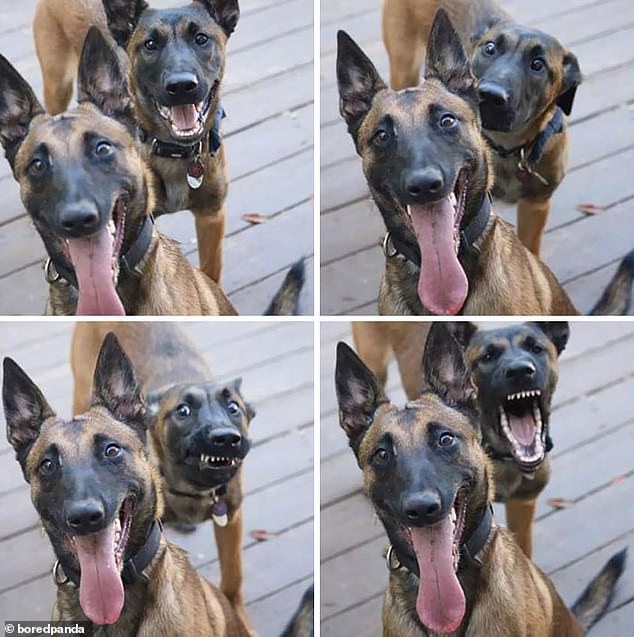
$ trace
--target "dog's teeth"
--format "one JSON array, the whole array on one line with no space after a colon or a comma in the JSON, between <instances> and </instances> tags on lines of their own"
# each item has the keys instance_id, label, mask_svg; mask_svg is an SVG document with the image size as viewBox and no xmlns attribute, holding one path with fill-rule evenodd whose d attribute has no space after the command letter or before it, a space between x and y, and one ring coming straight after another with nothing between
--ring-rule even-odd
<instances>
[{"instance_id":1,"label":"dog's teeth","mask_svg":"<svg viewBox=\"0 0 634 637\"><path fill-rule=\"evenodd\" d=\"M410 205L407 205L406 209L408 217L409 217L411 221L412 218L411 209Z\"/></svg>"},{"instance_id":2,"label":"dog's teeth","mask_svg":"<svg viewBox=\"0 0 634 637\"><path fill-rule=\"evenodd\" d=\"M452 192L449 197L449 201L454 208L458 207L457 206L457 199L454 192Z\"/></svg>"}]
</instances>

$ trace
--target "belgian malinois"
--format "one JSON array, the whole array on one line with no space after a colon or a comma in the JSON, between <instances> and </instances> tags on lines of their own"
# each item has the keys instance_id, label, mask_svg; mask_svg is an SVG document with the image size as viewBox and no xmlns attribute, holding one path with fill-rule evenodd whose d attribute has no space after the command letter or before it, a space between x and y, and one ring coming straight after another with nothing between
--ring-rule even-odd
<instances>
[{"instance_id":1,"label":"belgian malinois","mask_svg":"<svg viewBox=\"0 0 634 637\"><path fill-rule=\"evenodd\" d=\"M568 153L567 117L571 112L576 91L582 80L578 59L555 38L539 30L519 25L492 0L385 0L383 12L383 36L390 60L390 84L395 91L418 85L427 40L435 12L441 6L447 11L471 58L472 68L477 81L482 127L492 152L495 180L493 194L508 202L518 204L518 232L520 239L535 255L539 256L541 240L550 209L550 198L565 175Z\"/></svg>"},{"instance_id":2,"label":"belgian malinois","mask_svg":"<svg viewBox=\"0 0 634 637\"><path fill-rule=\"evenodd\" d=\"M94 394L89 410L68 420L57 417L36 385L11 359L4 359L3 397L8 437L31 489L31 498L52 544L57 560L53 573L58 590L52 619L66 621L90 621L97 625L111 625L98 631L111 637L197 635L217 637L248 637L248 633L224 594L204 579L193 569L184 552L164 539L159 521L162 512L161 487L158 469L150 462L146 446L147 431L144 402L131 365L114 336L110 335L105 340L98 359L94 379Z\"/></svg>"},{"instance_id":3,"label":"belgian malinois","mask_svg":"<svg viewBox=\"0 0 634 637\"><path fill-rule=\"evenodd\" d=\"M86 38L79 69L79 106L63 114L52 116L45 114L31 88L6 59L0 56L0 139L20 188L22 200L45 245L49 258L46 268L46 277L49 284L48 314L145 315L235 315L236 311L218 284L190 264L176 243L156 231L152 222L155 205L155 182L141 154L131 102L117 52L94 26ZM298 264L288 275L268 313L295 311L303 277L303 265Z\"/></svg>"},{"instance_id":4,"label":"belgian malinois","mask_svg":"<svg viewBox=\"0 0 634 637\"><path fill-rule=\"evenodd\" d=\"M224 112L220 103L220 89L225 69L226 44L239 19L239 0L193 0L189 5L173 9L153 10L142 0L40 0L33 25L36 48L43 74L46 107L53 115L66 110L71 95L77 61L85 36L92 25L109 30L119 46L126 50L129 59L128 80L133 97L135 118L142 130L143 151L157 183L155 215L189 208L194 213L201 270L216 282L220 282L223 240L226 220L225 200L227 191L226 163L220 128Z\"/></svg>"},{"instance_id":5,"label":"belgian malinois","mask_svg":"<svg viewBox=\"0 0 634 637\"><path fill-rule=\"evenodd\" d=\"M451 332L461 345L477 391L482 441L494 469L495 500L506 503L506 522L527 557L532 557L532 526L537 498L548 482L550 471L548 453L553 445L549 429L551 405L559 374L558 358L568 342L569 326L567 322L523 323L492 330L479 330L472 322L451 322L441 328ZM381 388L385 388L389 358L392 352L397 360L402 383L408 400L415 400L423 390L422 355L430 324L406 322L388 323L353 322L353 333L356 351L374 375Z\"/></svg>"},{"instance_id":6,"label":"belgian malinois","mask_svg":"<svg viewBox=\"0 0 634 637\"><path fill-rule=\"evenodd\" d=\"M110 323L82 322L76 325L72 341L71 362L74 379L74 395L73 414L83 413L91 401L91 381L99 351L107 334L114 333L134 366L141 389L147 401L145 419L150 435L152 454L160 473L165 504L163 521L176 524L181 530L192 530L196 524L212 518L218 550L221 574L220 588L232 604L245 625L248 626L242 592L242 535L243 527L241 466L250 448L248 429L255 412L241 395L241 379L226 383L215 382L205 361L189 338L171 323L114 322Z\"/></svg>"},{"instance_id":7,"label":"belgian malinois","mask_svg":"<svg viewBox=\"0 0 634 637\"><path fill-rule=\"evenodd\" d=\"M338 33L337 72L341 111L363 163L363 169L373 198L382 215L388 231L384 244L386 267L379 295L379 313L387 315L425 314L506 315L566 315L579 314L552 272L517 239L512 226L492 213L488 194L493 184L490 151L480 131L478 90L464 48L443 9L437 12L429 40L425 81L421 86L397 91L388 89L370 60L345 32ZM602 300L593 310L597 313L616 313L628 306L634 269L634 252L622 265Z\"/></svg>"},{"instance_id":8,"label":"belgian malinois","mask_svg":"<svg viewBox=\"0 0 634 637\"><path fill-rule=\"evenodd\" d=\"M335 381L342 425L364 477L364 487L391 541L387 556L390 575L383 608L383 633L385 637L409 637L441 635L480 637L504 637L529 634L535 637L579 637L604 614L624 565L626 551L616 554L589 585L570 613L549 578L526 557L509 532L495 524L491 510L493 487L490 464L479 441L477 404L460 345L445 331L436 329L427 341L424 362L427 387L419 398L400 409L388 401L370 371L346 344L338 344Z\"/></svg>"}]
</instances>

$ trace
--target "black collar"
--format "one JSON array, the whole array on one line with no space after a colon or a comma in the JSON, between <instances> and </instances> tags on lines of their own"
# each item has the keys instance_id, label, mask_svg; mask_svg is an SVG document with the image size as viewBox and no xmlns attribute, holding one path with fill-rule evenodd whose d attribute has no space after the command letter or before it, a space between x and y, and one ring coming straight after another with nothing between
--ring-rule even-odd
<instances>
[{"instance_id":1,"label":"black collar","mask_svg":"<svg viewBox=\"0 0 634 637\"><path fill-rule=\"evenodd\" d=\"M159 520L154 520L149 530L143 545L133 556L125 561L122 570L121 577L124 585L130 585L136 580L153 560L159 548L162 535L162 526ZM58 559L53 566L53 577L56 584L61 585L71 581L76 587L80 587L80 571L62 563ZM60 566L64 571L60 574Z\"/></svg>"},{"instance_id":2,"label":"black collar","mask_svg":"<svg viewBox=\"0 0 634 637\"><path fill-rule=\"evenodd\" d=\"M148 215L144 220L137 236L126 252L119 257L120 273L131 273L143 258L147 252L151 242L153 231L153 221L152 217ZM74 270L68 268L63 264L49 257L45 266L45 278L49 284L56 282L61 278L65 280L78 290L78 283Z\"/></svg>"},{"instance_id":3,"label":"black collar","mask_svg":"<svg viewBox=\"0 0 634 637\"><path fill-rule=\"evenodd\" d=\"M207 499L216 500L227 494L227 484L225 483L217 486L205 493L186 492L173 489L168 487L167 490L170 494L180 497L186 497L197 500L205 500Z\"/></svg>"},{"instance_id":4,"label":"black collar","mask_svg":"<svg viewBox=\"0 0 634 637\"><path fill-rule=\"evenodd\" d=\"M185 159L200 156L202 152L202 141L190 145L171 142L165 142L149 135L142 127L140 130L140 137L142 142L151 144L151 153L162 158ZM222 143L222 138L220 129L222 120L226 117L226 113L222 105L219 105L214 118L214 122L209 134L209 147L208 152L213 158L219 149Z\"/></svg>"},{"instance_id":5,"label":"black collar","mask_svg":"<svg viewBox=\"0 0 634 637\"><path fill-rule=\"evenodd\" d=\"M461 543L460 548L461 558L459 564L459 570L467 565L474 565L481 566L481 561L477 556L479 552L483 549L489 538L493 527L493 522L494 518L492 505L490 503L484 510L478 525L466 542ZM403 567L419 577L418 564L416 560L409 557L404 558L397 554L393 546L389 546L386 558L389 571L394 571Z\"/></svg>"},{"instance_id":6,"label":"black collar","mask_svg":"<svg viewBox=\"0 0 634 637\"><path fill-rule=\"evenodd\" d=\"M459 254L470 254L478 251L474 244L480 237L484 231L489 221L492 210L492 200L491 196L488 192L484 196L479 209L476 215L470 222L467 227L460 230L460 241ZM386 256L390 257L399 254L418 267L421 267L421 255L418 245L403 241L399 237L389 232L385 235L383 243L383 249Z\"/></svg>"},{"instance_id":7,"label":"black collar","mask_svg":"<svg viewBox=\"0 0 634 637\"><path fill-rule=\"evenodd\" d=\"M563 111L559 106L557 106L551 119L543 131L542 131L533 139L526 143L516 147L509 149L496 144L487 136L483 135L491 148L496 154L503 158L507 158L513 156L520 156L525 154L527 148L532 147L530 155L523 160L527 168L533 168L540 162L543 157L545 147L548 141L555 135L563 132L565 124L565 119Z\"/></svg>"}]
</instances>

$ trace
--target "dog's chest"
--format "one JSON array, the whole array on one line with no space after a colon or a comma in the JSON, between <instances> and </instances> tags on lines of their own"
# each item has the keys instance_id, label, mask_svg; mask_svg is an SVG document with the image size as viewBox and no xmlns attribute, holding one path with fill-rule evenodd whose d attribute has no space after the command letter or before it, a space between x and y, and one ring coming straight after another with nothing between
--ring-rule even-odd
<instances>
[{"instance_id":1,"label":"dog's chest","mask_svg":"<svg viewBox=\"0 0 634 637\"><path fill-rule=\"evenodd\" d=\"M188 183L186 174L187 164L185 160L178 160L159 158L153 158L152 167L156 175L160 181L161 188L160 189L161 196L158 202L158 207L161 212L170 213L190 208L190 203L191 189Z\"/></svg>"}]
</instances>

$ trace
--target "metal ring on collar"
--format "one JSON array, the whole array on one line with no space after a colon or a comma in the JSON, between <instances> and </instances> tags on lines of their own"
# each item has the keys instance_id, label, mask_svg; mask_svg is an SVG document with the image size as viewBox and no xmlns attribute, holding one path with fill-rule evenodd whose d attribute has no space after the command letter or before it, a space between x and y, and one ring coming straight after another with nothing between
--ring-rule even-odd
<instances>
[{"instance_id":1,"label":"metal ring on collar","mask_svg":"<svg viewBox=\"0 0 634 637\"><path fill-rule=\"evenodd\" d=\"M387 550L386 555L386 560L387 566L389 571L395 571L401 568L402 565L398 558L394 552L393 545L390 544Z\"/></svg>"},{"instance_id":2,"label":"metal ring on collar","mask_svg":"<svg viewBox=\"0 0 634 637\"><path fill-rule=\"evenodd\" d=\"M54 283L60 280L61 276L55 268L53 264L52 259L48 258L45 264L44 268L44 272L45 280L50 284Z\"/></svg>"},{"instance_id":3,"label":"metal ring on collar","mask_svg":"<svg viewBox=\"0 0 634 637\"><path fill-rule=\"evenodd\" d=\"M60 561L56 560L52 568L52 576L54 581L56 585L63 585L69 582L70 578L66 574L61 566ZM60 568L62 568L61 572L63 576L63 579L60 578Z\"/></svg>"},{"instance_id":4,"label":"metal ring on collar","mask_svg":"<svg viewBox=\"0 0 634 637\"><path fill-rule=\"evenodd\" d=\"M389 258L396 256L398 253L391 241L391 236L389 232L387 232L383 240L382 244L382 248L385 256ZM391 251L390 249L391 246Z\"/></svg>"}]
</instances>

